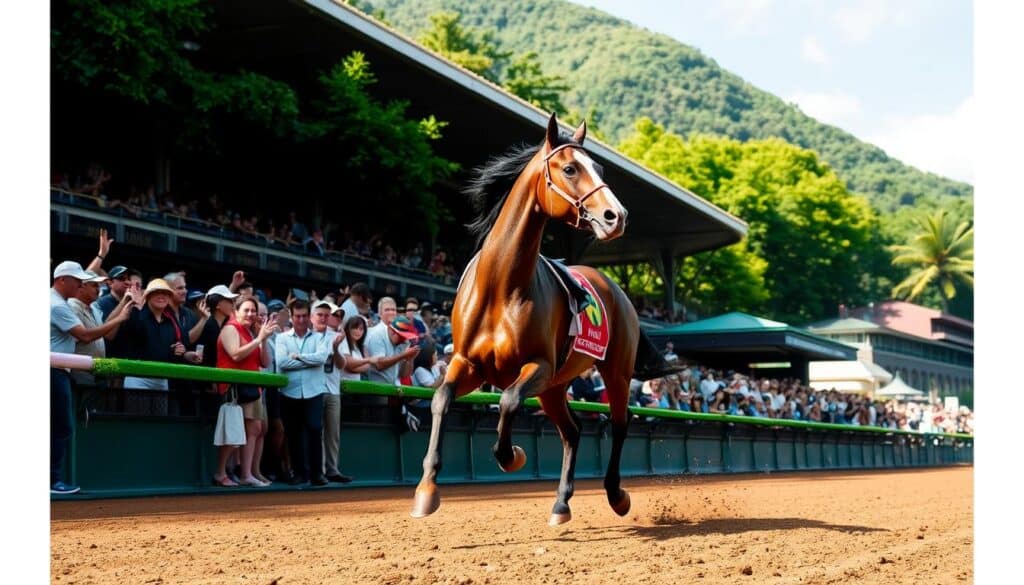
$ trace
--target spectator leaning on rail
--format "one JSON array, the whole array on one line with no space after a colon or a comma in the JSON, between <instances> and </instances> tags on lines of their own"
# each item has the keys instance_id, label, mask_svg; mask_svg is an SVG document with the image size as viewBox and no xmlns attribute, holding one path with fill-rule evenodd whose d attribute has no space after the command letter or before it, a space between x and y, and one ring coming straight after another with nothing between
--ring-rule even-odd
<instances>
[{"instance_id":1,"label":"spectator leaning on rail","mask_svg":"<svg viewBox=\"0 0 1024 585\"><path fill-rule=\"evenodd\" d=\"M199 362L195 352L186 349L187 332L183 331L168 309L174 292L162 278L150 280L143 294L145 305L141 308L137 305L133 306L130 316L118 333L118 337L124 335L131 346L135 348L134 357L141 360L177 363L188 363L195 364ZM137 389L168 390L167 379L146 378L127 376L124 382L125 389Z\"/></svg>"},{"instance_id":2,"label":"spectator leaning on rail","mask_svg":"<svg viewBox=\"0 0 1024 585\"><path fill-rule=\"evenodd\" d=\"M58 265L54 271L50 299L50 352L74 353L76 341L91 342L117 329L129 314L123 310L114 318L95 328L88 328L76 317L66 300L76 295L83 281L93 278L94 274L84 271L78 262L66 261ZM54 494L72 494L79 491L79 487L65 484L62 480L62 469L68 441L72 431L71 390L71 379L68 371L61 368L50 368L50 407L51 411L50 430L50 491Z\"/></svg>"},{"instance_id":3,"label":"spectator leaning on rail","mask_svg":"<svg viewBox=\"0 0 1024 585\"><path fill-rule=\"evenodd\" d=\"M305 484L308 480L315 486L327 485L328 481L319 471L323 458L322 436L325 383L323 376L324 365L331 348L321 343L323 337L316 334L310 327L309 303L302 300L294 300L290 305L293 329L277 336L274 350L278 372L288 377L288 384L281 390L281 407L294 477L289 483L293 485Z\"/></svg>"},{"instance_id":4,"label":"spectator leaning on rail","mask_svg":"<svg viewBox=\"0 0 1024 585\"><path fill-rule=\"evenodd\" d=\"M339 345L344 341L344 334L328 326L331 315L342 310L328 300L321 300L313 303L312 326L317 335L321 336L321 344L330 351L323 365L324 394L323 423L323 460L321 464L321 472L330 481L341 483L348 483L352 481L351 477L341 473L338 468L340 441L341 402L340 388L343 370L345 366L345 357L339 349Z\"/></svg>"},{"instance_id":5,"label":"spectator leaning on rail","mask_svg":"<svg viewBox=\"0 0 1024 585\"><path fill-rule=\"evenodd\" d=\"M276 316L260 326L255 337L251 333L257 322L258 301L251 297L240 297L236 300L234 316L225 323L218 338L217 347L217 367L257 371L269 365L270 353L266 347L268 338L277 331ZM241 470L239 479L241 484L257 487L264 487L271 484L259 473L259 463L262 453L266 414L260 387L258 398L241 403L245 420L246 444L241 447ZM213 478L221 486L227 478L223 465L219 461L218 475ZM220 384L220 393L226 393L229 384Z\"/></svg>"}]
</instances>

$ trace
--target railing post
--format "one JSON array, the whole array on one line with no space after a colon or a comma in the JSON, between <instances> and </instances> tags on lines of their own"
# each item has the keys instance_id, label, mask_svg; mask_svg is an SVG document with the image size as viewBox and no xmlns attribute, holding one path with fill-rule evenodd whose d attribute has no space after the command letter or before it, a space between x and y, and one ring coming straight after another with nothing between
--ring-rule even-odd
<instances>
[{"instance_id":1,"label":"railing post","mask_svg":"<svg viewBox=\"0 0 1024 585\"><path fill-rule=\"evenodd\" d=\"M722 433L721 452L723 471L727 473L732 471L731 452L731 431L730 427L733 423L721 423L723 427Z\"/></svg>"}]
</instances>

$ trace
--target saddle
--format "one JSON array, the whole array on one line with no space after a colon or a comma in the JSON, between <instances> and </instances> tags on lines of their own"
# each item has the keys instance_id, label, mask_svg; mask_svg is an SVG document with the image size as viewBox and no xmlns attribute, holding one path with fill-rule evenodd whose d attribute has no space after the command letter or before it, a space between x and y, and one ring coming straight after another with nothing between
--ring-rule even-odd
<instances>
[{"instance_id":1,"label":"saddle","mask_svg":"<svg viewBox=\"0 0 1024 585\"><path fill-rule=\"evenodd\" d=\"M572 315L576 315L585 309L590 303L589 292L571 276L567 267L562 259L552 259L540 254L540 259L545 263L558 278L560 283L567 293L570 305L570 310Z\"/></svg>"}]
</instances>

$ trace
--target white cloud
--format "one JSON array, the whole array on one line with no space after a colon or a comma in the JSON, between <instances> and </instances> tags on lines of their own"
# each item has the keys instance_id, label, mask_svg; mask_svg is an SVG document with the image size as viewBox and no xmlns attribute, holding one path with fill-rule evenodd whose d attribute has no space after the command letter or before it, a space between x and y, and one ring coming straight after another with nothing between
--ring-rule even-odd
<instances>
[{"instance_id":1,"label":"white cloud","mask_svg":"<svg viewBox=\"0 0 1024 585\"><path fill-rule=\"evenodd\" d=\"M709 16L725 23L728 33L735 36L751 33L766 20L775 0L718 0L711 3L707 11Z\"/></svg>"},{"instance_id":2,"label":"white cloud","mask_svg":"<svg viewBox=\"0 0 1024 585\"><path fill-rule=\"evenodd\" d=\"M860 102L856 97L841 93L807 92L797 92L787 97L786 101L797 104L804 113L822 122L837 126L847 127L859 117L862 111Z\"/></svg>"},{"instance_id":3,"label":"white cloud","mask_svg":"<svg viewBox=\"0 0 1024 585\"><path fill-rule=\"evenodd\" d=\"M881 129L858 137L880 147L893 157L918 168L951 178L971 183L973 179L974 166L973 162L975 115L975 101L972 95L951 112L940 114L929 114L905 116L888 116L884 118Z\"/></svg>"},{"instance_id":4,"label":"white cloud","mask_svg":"<svg viewBox=\"0 0 1024 585\"><path fill-rule=\"evenodd\" d=\"M843 39L852 43L859 43L867 40L880 28L889 24L902 24L910 21L910 13L912 9L905 0L896 1L886 0L856 0L838 8L832 15L833 22L838 29Z\"/></svg>"},{"instance_id":5,"label":"white cloud","mask_svg":"<svg viewBox=\"0 0 1024 585\"><path fill-rule=\"evenodd\" d=\"M827 67L831 64L831 59L820 41L814 36L804 37L801 46L801 53L804 59L811 63Z\"/></svg>"}]
</instances>

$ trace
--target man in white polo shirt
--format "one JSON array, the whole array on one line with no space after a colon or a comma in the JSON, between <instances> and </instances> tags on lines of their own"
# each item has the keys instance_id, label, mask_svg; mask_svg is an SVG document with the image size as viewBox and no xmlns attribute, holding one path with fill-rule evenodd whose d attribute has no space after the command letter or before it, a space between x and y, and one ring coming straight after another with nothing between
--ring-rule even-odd
<instances>
[{"instance_id":1,"label":"man in white polo shirt","mask_svg":"<svg viewBox=\"0 0 1024 585\"><path fill-rule=\"evenodd\" d=\"M94 278L95 274L84 270L78 262L64 261L57 266L53 274L53 285L51 289L50 330L50 352L73 354L77 342L91 342L118 328L130 312L124 311L96 328L86 328L67 303L67 299L76 296L83 282ZM67 444L72 435L71 380L68 371L62 368L50 368L51 401L51 423L50 494L73 494L79 491L79 487L66 484L61 480Z\"/></svg>"}]
</instances>

